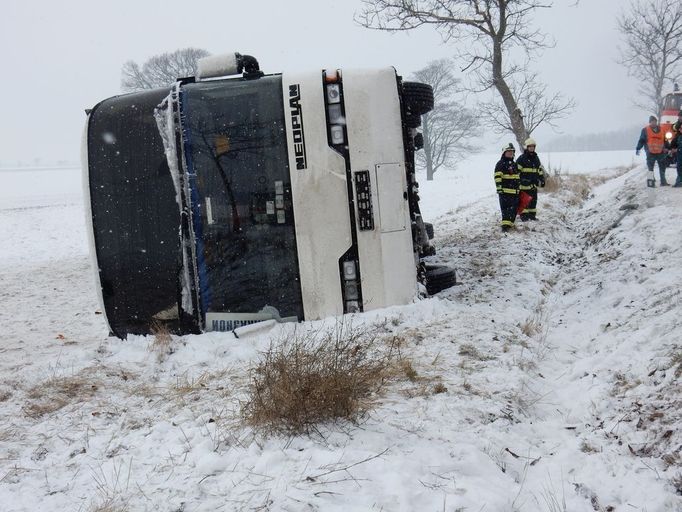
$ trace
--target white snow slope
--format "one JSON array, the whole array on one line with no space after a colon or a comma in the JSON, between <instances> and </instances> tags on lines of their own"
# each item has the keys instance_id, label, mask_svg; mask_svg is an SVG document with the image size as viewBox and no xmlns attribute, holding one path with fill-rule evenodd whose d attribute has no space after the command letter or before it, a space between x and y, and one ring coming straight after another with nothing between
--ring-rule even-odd
<instances>
[{"instance_id":1,"label":"white snow slope","mask_svg":"<svg viewBox=\"0 0 682 512\"><path fill-rule=\"evenodd\" d=\"M662 188L647 191L643 166L626 171L622 166L631 162L630 152L577 154L580 168L565 154L561 171L588 171L603 182L580 201L577 177L565 177L559 192L540 192L539 223L523 224L507 236L499 232L499 213L491 172L498 155L479 155L452 173L441 172L433 183L422 183L423 208L435 223L438 254L433 260L457 267L460 285L408 305L353 316L351 322L403 338L402 356L410 359L418 377L393 383L359 424L337 423L322 425L314 436L281 437L257 435L239 421L239 401L244 399L250 369L270 343L293 329L317 329L334 321L279 325L268 332L241 339L218 333L173 338L172 353L162 358L149 349L153 337L111 338L98 307L79 196L58 193L27 201L0 195L0 421L0 511L215 511L219 510L356 511L682 511L682 409L681 383L682 189ZM12 173L1 173L4 182L13 181ZM435 394L436 383L447 389Z\"/></svg>"}]
</instances>

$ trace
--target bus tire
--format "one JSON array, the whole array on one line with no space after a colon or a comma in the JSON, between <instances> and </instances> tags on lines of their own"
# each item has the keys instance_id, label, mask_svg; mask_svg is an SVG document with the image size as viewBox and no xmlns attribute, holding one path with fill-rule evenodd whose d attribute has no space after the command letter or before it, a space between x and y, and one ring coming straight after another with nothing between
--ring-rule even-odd
<instances>
[{"instance_id":1,"label":"bus tire","mask_svg":"<svg viewBox=\"0 0 682 512\"><path fill-rule=\"evenodd\" d=\"M417 82L411 82L407 81L402 83L404 104L406 105L409 114L420 116L427 113L433 109L434 103L433 89L430 85Z\"/></svg>"},{"instance_id":2,"label":"bus tire","mask_svg":"<svg viewBox=\"0 0 682 512\"><path fill-rule=\"evenodd\" d=\"M456 275L455 270L449 267L441 265L426 265L426 290L429 295L433 295L456 284Z\"/></svg>"},{"instance_id":3,"label":"bus tire","mask_svg":"<svg viewBox=\"0 0 682 512\"><path fill-rule=\"evenodd\" d=\"M409 114L405 117L405 125L409 128L417 128L422 125L421 124L421 115Z\"/></svg>"}]
</instances>

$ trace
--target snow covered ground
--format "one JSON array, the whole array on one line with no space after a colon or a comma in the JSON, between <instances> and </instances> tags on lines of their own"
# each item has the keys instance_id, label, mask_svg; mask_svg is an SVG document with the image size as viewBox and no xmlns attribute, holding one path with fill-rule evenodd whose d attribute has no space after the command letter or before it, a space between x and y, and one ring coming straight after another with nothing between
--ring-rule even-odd
<instances>
[{"instance_id":1,"label":"snow covered ground","mask_svg":"<svg viewBox=\"0 0 682 512\"><path fill-rule=\"evenodd\" d=\"M0 172L0 327L0 504L2 511L214 511L218 510L423 511L682 511L682 346L679 332L682 307L682 189L646 189L643 166L629 170L633 152L554 154L549 161L565 174L560 191L540 193L539 221L502 235L491 170L498 155L477 155L453 172L439 172L432 183L420 183L425 214L435 224L438 253L434 259L457 268L461 284L430 299L356 316L351 321L403 339L402 353L412 361L417 377L393 384L361 424L324 424L315 437L262 437L240 423L237 416L251 367L271 341L295 328L319 328L324 322L277 326L265 334L239 339L221 332L173 339L173 354L162 357L150 349L152 337L109 338L96 298L87 246L78 171ZM586 172L603 184L587 189L577 172Z\"/></svg>"}]
</instances>

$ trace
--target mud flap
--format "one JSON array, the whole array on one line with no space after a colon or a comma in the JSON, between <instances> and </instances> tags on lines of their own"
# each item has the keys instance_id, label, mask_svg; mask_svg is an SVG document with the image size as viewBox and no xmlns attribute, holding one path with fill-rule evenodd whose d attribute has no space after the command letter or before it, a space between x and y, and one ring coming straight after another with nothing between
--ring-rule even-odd
<instances>
[{"instance_id":1,"label":"mud flap","mask_svg":"<svg viewBox=\"0 0 682 512\"><path fill-rule=\"evenodd\" d=\"M428 295L433 295L457 284L455 269L442 265L425 265L426 275L426 287Z\"/></svg>"}]
</instances>

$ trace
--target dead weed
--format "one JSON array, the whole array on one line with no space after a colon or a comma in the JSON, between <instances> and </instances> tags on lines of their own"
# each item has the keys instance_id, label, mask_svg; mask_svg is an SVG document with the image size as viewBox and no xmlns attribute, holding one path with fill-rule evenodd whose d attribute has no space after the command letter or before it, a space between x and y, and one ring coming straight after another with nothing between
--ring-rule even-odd
<instances>
[{"instance_id":1,"label":"dead weed","mask_svg":"<svg viewBox=\"0 0 682 512\"><path fill-rule=\"evenodd\" d=\"M93 369L87 368L72 376L54 377L28 389L26 395L28 399L22 410L26 416L36 419L55 412L72 403L84 402L90 400L101 386L101 381L94 373Z\"/></svg>"},{"instance_id":2,"label":"dead weed","mask_svg":"<svg viewBox=\"0 0 682 512\"><path fill-rule=\"evenodd\" d=\"M481 353L475 345L466 343L460 346L458 351L458 355L479 361L487 361L496 359L492 356Z\"/></svg>"},{"instance_id":3,"label":"dead weed","mask_svg":"<svg viewBox=\"0 0 682 512\"><path fill-rule=\"evenodd\" d=\"M242 416L248 424L265 433L281 432L296 434L313 432L319 424L338 419L355 421L372 406L375 397L395 369L391 367L395 358L392 348L382 344L374 331L356 328L339 322L334 328L315 332L295 331L291 336L273 343L263 355L260 363L253 369L247 399L242 405Z\"/></svg>"},{"instance_id":4,"label":"dead weed","mask_svg":"<svg viewBox=\"0 0 682 512\"><path fill-rule=\"evenodd\" d=\"M166 358L174 352L172 345L173 338L166 324L155 320L151 327L153 337L148 347L148 351L155 353L159 362L163 362Z\"/></svg>"}]
</instances>

